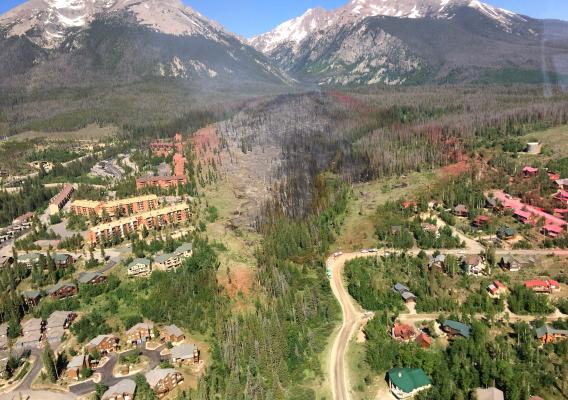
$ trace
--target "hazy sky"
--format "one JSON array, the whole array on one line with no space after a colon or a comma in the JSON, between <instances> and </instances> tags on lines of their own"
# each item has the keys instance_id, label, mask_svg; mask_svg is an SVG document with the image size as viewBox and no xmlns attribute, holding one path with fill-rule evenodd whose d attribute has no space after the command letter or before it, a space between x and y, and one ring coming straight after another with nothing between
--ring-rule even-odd
<instances>
[{"instance_id":1,"label":"hazy sky","mask_svg":"<svg viewBox=\"0 0 568 400\"><path fill-rule=\"evenodd\" d=\"M326 8L334 8L345 4L349 0L182 0L206 16L219 22L232 32L248 37L271 30L275 26L284 21L302 14L308 8L319 6ZM554 18L568 20L568 0L487 0L488 3L534 17L541 18ZM23 0L0 0L0 13L3 13L13 7L24 2Z\"/></svg>"}]
</instances>

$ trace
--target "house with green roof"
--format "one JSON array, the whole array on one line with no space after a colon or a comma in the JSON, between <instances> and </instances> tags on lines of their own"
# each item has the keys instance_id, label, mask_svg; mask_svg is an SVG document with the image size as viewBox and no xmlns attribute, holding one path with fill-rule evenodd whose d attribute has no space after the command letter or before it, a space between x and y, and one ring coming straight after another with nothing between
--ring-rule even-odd
<instances>
[{"instance_id":1,"label":"house with green roof","mask_svg":"<svg viewBox=\"0 0 568 400\"><path fill-rule=\"evenodd\" d=\"M38 305L41 298L41 294L39 291L35 290L28 290L30 291L26 291L22 292L22 296L24 300L24 301L28 307L34 307Z\"/></svg>"},{"instance_id":2,"label":"house with green roof","mask_svg":"<svg viewBox=\"0 0 568 400\"><path fill-rule=\"evenodd\" d=\"M178 257L183 260L183 259L191 257L193 254L193 247L192 243L184 243L175 250L174 253Z\"/></svg>"},{"instance_id":3,"label":"house with green roof","mask_svg":"<svg viewBox=\"0 0 568 400\"><path fill-rule=\"evenodd\" d=\"M53 259L55 263L55 265L59 268L66 268L70 266L74 263L74 260L72 256L68 254L57 253L53 255Z\"/></svg>"},{"instance_id":4,"label":"house with green roof","mask_svg":"<svg viewBox=\"0 0 568 400\"><path fill-rule=\"evenodd\" d=\"M35 253L30 253L18 255L17 260L18 263L30 267L40 262L41 254L37 253L33 252Z\"/></svg>"},{"instance_id":5,"label":"house with green roof","mask_svg":"<svg viewBox=\"0 0 568 400\"><path fill-rule=\"evenodd\" d=\"M150 274L151 270L151 261L146 258L137 258L132 261L128 266L128 276L146 276Z\"/></svg>"},{"instance_id":6,"label":"house with green roof","mask_svg":"<svg viewBox=\"0 0 568 400\"><path fill-rule=\"evenodd\" d=\"M461 336L464 338L469 339L471 335L471 326L457 321L449 320L445 320L442 324L442 329L448 336L451 340L457 336Z\"/></svg>"},{"instance_id":7,"label":"house with green roof","mask_svg":"<svg viewBox=\"0 0 568 400\"><path fill-rule=\"evenodd\" d=\"M398 399L404 399L412 397L418 393L431 387L432 383L430 379L421 368L394 368L389 370L387 375L389 387L394 396Z\"/></svg>"}]
</instances>

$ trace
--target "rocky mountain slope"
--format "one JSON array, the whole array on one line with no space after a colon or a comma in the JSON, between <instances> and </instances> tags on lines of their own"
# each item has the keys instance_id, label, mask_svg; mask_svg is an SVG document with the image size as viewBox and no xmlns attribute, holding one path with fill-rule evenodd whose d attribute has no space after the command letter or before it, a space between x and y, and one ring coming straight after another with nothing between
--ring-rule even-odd
<instances>
[{"instance_id":1,"label":"rocky mountain slope","mask_svg":"<svg viewBox=\"0 0 568 400\"><path fill-rule=\"evenodd\" d=\"M9 85L45 86L87 84L103 81L122 82L151 77L183 78L201 84L252 82L276 84L291 83L290 79L277 68L262 54L258 52L238 37L226 31L218 24L206 18L177 0L30 0L0 17L0 84Z\"/></svg>"},{"instance_id":2,"label":"rocky mountain slope","mask_svg":"<svg viewBox=\"0 0 568 400\"><path fill-rule=\"evenodd\" d=\"M281 24L272 31L251 39L249 43L275 61L281 68L304 79L323 84L366 84L383 83L387 84L464 81L473 81L506 70L523 78L523 72L543 71L563 74L568 72L562 60L568 55L567 24L559 21L540 21L474 0L354 0L336 10L310 9L302 16Z\"/></svg>"}]
</instances>

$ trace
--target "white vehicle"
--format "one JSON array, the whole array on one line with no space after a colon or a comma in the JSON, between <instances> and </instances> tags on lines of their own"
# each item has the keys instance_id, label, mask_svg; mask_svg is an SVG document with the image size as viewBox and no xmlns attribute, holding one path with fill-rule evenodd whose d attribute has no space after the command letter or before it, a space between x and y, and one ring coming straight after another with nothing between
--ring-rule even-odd
<instances>
[{"instance_id":1,"label":"white vehicle","mask_svg":"<svg viewBox=\"0 0 568 400\"><path fill-rule=\"evenodd\" d=\"M370 251L366 249L364 249L360 251L361 254L365 254L370 253Z\"/></svg>"},{"instance_id":2,"label":"white vehicle","mask_svg":"<svg viewBox=\"0 0 568 400\"><path fill-rule=\"evenodd\" d=\"M336 258L344 254L342 253L344 252L340 251L338 252L337 252L333 254L334 258Z\"/></svg>"},{"instance_id":3,"label":"white vehicle","mask_svg":"<svg viewBox=\"0 0 568 400\"><path fill-rule=\"evenodd\" d=\"M378 249L374 248L373 249L369 249L368 252L371 253L378 253Z\"/></svg>"}]
</instances>

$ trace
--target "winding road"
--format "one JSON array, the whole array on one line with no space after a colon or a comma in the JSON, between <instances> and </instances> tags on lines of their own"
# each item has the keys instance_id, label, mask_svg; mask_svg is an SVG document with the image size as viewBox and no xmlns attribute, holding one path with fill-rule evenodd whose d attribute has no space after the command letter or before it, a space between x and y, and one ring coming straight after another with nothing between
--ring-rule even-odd
<instances>
[{"instance_id":1,"label":"winding road","mask_svg":"<svg viewBox=\"0 0 568 400\"><path fill-rule=\"evenodd\" d=\"M367 315L349 294L343 284L342 270L346 262L355 258L364 257L376 256L376 254L349 253L336 257L330 257L327 261L326 265L332 271L331 282L332 292L340 304L343 316L343 323L333 343L330 359L329 368L329 374L331 383L333 400L347 400L351 399L350 392L349 378L346 370L345 361L348 345L353 335Z\"/></svg>"}]
</instances>

